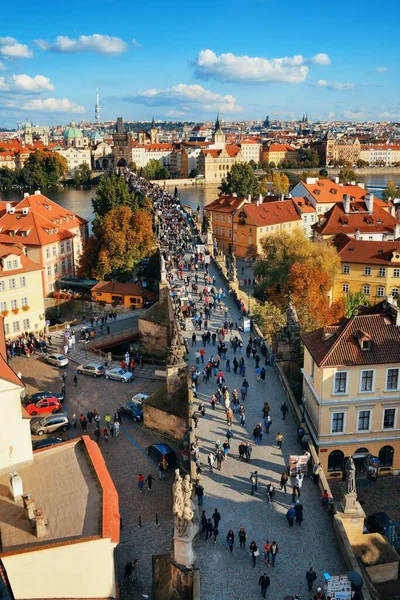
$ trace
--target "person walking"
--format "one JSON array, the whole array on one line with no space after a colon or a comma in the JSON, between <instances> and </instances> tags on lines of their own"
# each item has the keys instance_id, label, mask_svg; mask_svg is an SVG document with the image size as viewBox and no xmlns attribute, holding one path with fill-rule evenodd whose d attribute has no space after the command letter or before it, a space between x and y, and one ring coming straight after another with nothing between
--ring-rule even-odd
<instances>
[{"instance_id":1,"label":"person walking","mask_svg":"<svg viewBox=\"0 0 400 600\"><path fill-rule=\"evenodd\" d=\"M280 408L282 415L283 420L285 420L288 412L288 407L284 400L281 404Z\"/></svg>"},{"instance_id":2,"label":"person walking","mask_svg":"<svg viewBox=\"0 0 400 600\"><path fill-rule=\"evenodd\" d=\"M265 572L262 576L260 576L258 585L259 585L261 590L261 594L263 598L266 598L267 591L269 586L270 586L270 579Z\"/></svg>"},{"instance_id":3,"label":"person walking","mask_svg":"<svg viewBox=\"0 0 400 600\"><path fill-rule=\"evenodd\" d=\"M205 510L202 510L201 519L201 529L200 534L202 534L206 532L207 519Z\"/></svg>"},{"instance_id":4,"label":"person walking","mask_svg":"<svg viewBox=\"0 0 400 600\"><path fill-rule=\"evenodd\" d=\"M214 526L218 527L221 520L221 516L216 507L212 516L212 519L214 523Z\"/></svg>"},{"instance_id":5,"label":"person walking","mask_svg":"<svg viewBox=\"0 0 400 600\"><path fill-rule=\"evenodd\" d=\"M270 543L267 539L264 545L264 561L269 568L271 566L270 561L271 544Z\"/></svg>"},{"instance_id":6,"label":"person walking","mask_svg":"<svg viewBox=\"0 0 400 600\"><path fill-rule=\"evenodd\" d=\"M305 577L307 581L308 590L311 591L311 590L313 586L315 580L316 582L317 576L313 568L311 566L308 571L306 573Z\"/></svg>"},{"instance_id":7,"label":"person walking","mask_svg":"<svg viewBox=\"0 0 400 600\"><path fill-rule=\"evenodd\" d=\"M77 427L77 419L78 421L76 414L74 413L71 419L71 423L74 429L78 428Z\"/></svg>"},{"instance_id":8,"label":"person walking","mask_svg":"<svg viewBox=\"0 0 400 600\"><path fill-rule=\"evenodd\" d=\"M215 461L215 457L213 453L211 452L210 452L207 459L208 461L209 468L211 473L213 472L213 466Z\"/></svg>"},{"instance_id":9,"label":"person walking","mask_svg":"<svg viewBox=\"0 0 400 600\"><path fill-rule=\"evenodd\" d=\"M245 415L246 411L244 406L243 404L239 406L239 411L240 423L243 427L245 424Z\"/></svg>"},{"instance_id":10,"label":"person walking","mask_svg":"<svg viewBox=\"0 0 400 600\"><path fill-rule=\"evenodd\" d=\"M326 600L326 597L323 592L321 587L318 587L316 593L313 597L313 600Z\"/></svg>"},{"instance_id":11,"label":"person walking","mask_svg":"<svg viewBox=\"0 0 400 600\"><path fill-rule=\"evenodd\" d=\"M163 461L160 461L158 464L158 466L159 480L166 479L166 476L164 470L164 465Z\"/></svg>"},{"instance_id":12,"label":"person walking","mask_svg":"<svg viewBox=\"0 0 400 600\"><path fill-rule=\"evenodd\" d=\"M87 421L86 417L82 414L81 414L79 419L83 433L86 433L87 429Z\"/></svg>"},{"instance_id":13,"label":"person walking","mask_svg":"<svg viewBox=\"0 0 400 600\"><path fill-rule=\"evenodd\" d=\"M270 552L271 550L271 566L274 567L275 565L276 558L279 551L279 548L276 542L277 541L273 541L271 545Z\"/></svg>"},{"instance_id":14,"label":"person walking","mask_svg":"<svg viewBox=\"0 0 400 600\"><path fill-rule=\"evenodd\" d=\"M94 432L95 441L98 443L99 443L99 440L101 436L101 432L99 428L100 427L96 427L95 431Z\"/></svg>"},{"instance_id":15,"label":"person walking","mask_svg":"<svg viewBox=\"0 0 400 600\"><path fill-rule=\"evenodd\" d=\"M115 421L114 424L114 429L115 437L118 437L120 432L120 425L119 421Z\"/></svg>"},{"instance_id":16,"label":"person walking","mask_svg":"<svg viewBox=\"0 0 400 600\"><path fill-rule=\"evenodd\" d=\"M284 439L284 437L281 432L278 432L276 439L277 446L280 450L282 448L282 444Z\"/></svg>"},{"instance_id":17,"label":"person walking","mask_svg":"<svg viewBox=\"0 0 400 600\"><path fill-rule=\"evenodd\" d=\"M213 526L211 518L208 518L206 524L206 540L207 542L209 538L211 539L213 528Z\"/></svg>"},{"instance_id":18,"label":"person walking","mask_svg":"<svg viewBox=\"0 0 400 600\"><path fill-rule=\"evenodd\" d=\"M270 482L267 485L267 498L269 503L271 503L273 502L273 498L275 491L274 485Z\"/></svg>"},{"instance_id":19,"label":"person walking","mask_svg":"<svg viewBox=\"0 0 400 600\"><path fill-rule=\"evenodd\" d=\"M140 492L142 493L144 485L144 478L142 474L139 474L137 478L137 484Z\"/></svg>"},{"instance_id":20,"label":"person walking","mask_svg":"<svg viewBox=\"0 0 400 600\"><path fill-rule=\"evenodd\" d=\"M78 379L76 374L75 374L73 379L75 387L77 387Z\"/></svg>"},{"instance_id":21,"label":"person walking","mask_svg":"<svg viewBox=\"0 0 400 600\"><path fill-rule=\"evenodd\" d=\"M228 532L226 539L230 552L233 552L233 549L235 537L234 533L232 529L231 528Z\"/></svg>"},{"instance_id":22,"label":"person walking","mask_svg":"<svg viewBox=\"0 0 400 600\"><path fill-rule=\"evenodd\" d=\"M257 470L250 474L251 490L251 495L255 495L253 494L257 491L258 483L258 474Z\"/></svg>"},{"instance_id":23,"label":"person walking","mask_svg":"<svg viewBox=\"0 0 400 600\"><path fill-rule=\"evenodd\" d=\"M293 527L294 519L296 514L293 506L291 506L288 510L286 514L286 518L287 518L289 525L289 527Z\"/></svg>"},{"instance_id":24,"label":"person walking","mask_svg":"<svg viewBox=\"0 0 400 600\"><path fill-rule=\"evenodd\" d=\"M240 548L246 549L245 548L247 536L245 528L241 527L238 533L239 540L240 544Z\"/></svg>"},{"instance_id":25,"label":"person walking","mask_svg":"<svg viewBox=\"0 0 400 600\"><path fill-rule=\"evenodd\" d=\"M287 489L288 477L287 473L283 472L281 475L280 486L281 491L283 488L285 496L287 493Z\"/></svg>"},{"instance_id":26,"label":"person walking","mask_svg":"<svg viewBox=\"0 0 400 600\"><path fill-rule=\"evenodd\" d=\"M217 525L214 524L212 531L214 538L214 542L216 545L217 541L217 538L219 534L219 530Z\"/></svg>"},{"instance_id":27,"label":"person walking","mask_svg":"<svg viewBox=\"0 0 400 600\"><path fill-rule=\"evenodd\" d=\"M316 463L313 468L312 478L314 482L314 483L318 485L319 481L319 474L321 470L321 463L319 462L320 463Z\"/></svg>"},{"instance_id":28,"label":"person walking","mask_svg":"<svg viewBox=\"0 0 400 600\"><path fill-rule=\"evenodd\" d=\"M196 485L195 492L197 496L198 502L198 506L203 506L204 488L200 483L197 483Z\"/></svg>"},{"instance_id":29,"label":"person walking","mask_svg":"<svg viewBox=\"0 0 400 600\"><path fill-rule=\"evenodd\" d=\"M148 491L152 491L152 484L154 480L155 482L154 476L153 478L152 474L148 474L147 479L146 477L145 483L147 483L148 489Z\"/></svg>"},{"instance_id":30,"label":"person walking","mask_svg":"<svg viewBox=\"0 0 400 600\"><path fill-rule=\"evenodd\" d=\"M303 508L302 504L298 501L297 501L295 507L294 505L296 522L298 525L300 527L303 521Z\"/></svg>"},{"instance_id":31,"label":"person walking","mask_svg":"<svg viewBox=\"0 0 400 600\"><path fill-rule=\"evenodd\" d=\"M253 540L250 545L249 548L252 558L253 568L255 568L256 564L256 558L259 554L258 548L256 542Z\"/></svg>"}]
</instances>

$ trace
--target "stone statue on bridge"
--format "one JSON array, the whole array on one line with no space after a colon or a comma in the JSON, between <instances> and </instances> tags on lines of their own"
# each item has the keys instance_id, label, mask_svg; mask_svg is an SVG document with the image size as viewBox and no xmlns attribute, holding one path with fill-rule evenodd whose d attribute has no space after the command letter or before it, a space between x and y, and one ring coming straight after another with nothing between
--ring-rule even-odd
<instances>
[{"instance_id":1,"label":"stone statue on bridge","mask_svg":"<svg viewBox=\"0 0 400 600\"><path fill-rule=\"evenodd\" d=\"M356 469L353 458L354 457L350 456L346 463L346 494L356 493Z\"/></svg>"},{"instance_id":2,"label":"stone statue on bridge","mask_svg":"<svg viewBox=\"0 0 400 600\"><path fill-rule=\"evenodd\" d=\"M190 529L194 515L194 513L191 507L192 485L190 481L190 476L186 475L183 481L179 473L179 469L175 469L175 480L173 486L173 509L175 529L179 537L186 537L189 535Z\"/></svg>"}]
</instances>

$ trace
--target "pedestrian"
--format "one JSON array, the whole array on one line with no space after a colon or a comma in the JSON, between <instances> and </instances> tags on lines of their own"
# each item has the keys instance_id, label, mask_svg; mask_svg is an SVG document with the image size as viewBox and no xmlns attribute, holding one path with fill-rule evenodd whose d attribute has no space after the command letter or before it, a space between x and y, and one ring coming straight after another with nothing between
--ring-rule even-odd
<instances>
[{"instance_id":1,"label":"pedestrian","mask_svg":"<svg viewBox=\"0 0 400 600\"><path fill-rule=\"evenodd\" d=\"M230 552L234 551L233 550L234 542L235 538L234 533L232 529L231 528L228 532L227 537L227 542Z\"/></svg>"},{"instance_id":2,"label":"pedestrian","mask_svg":"<svg viewBox=\"0 0 400 600\"><path fill-rule=\"evenodd\" d=\"M99 442L99 440L101 436L101 432L99 428L97 426L94 433L95 440L98 444Z\"/></svg>"},{"instance_id":3,"label":"pedestrian","mask_svg":"<svg viewBox=\"0 0 400 600\"><path fill-rule=\"evenodd\" d=\"M279 551L279 548L276 542L277 541L273 541L271 545L270 552L271 550L271 564L273 568L275 565L276 558Z\"/></svg>"},{"instance_id":4,"label":"pedestrian","mask_svg":"<svg viewBox=\"0 0 400 600\"><path fill-rule=\"evenodd\" d=\"M214 522L214 526L217 526L218 528L219 523L221 520L221 516L216 507L212 516L213 522Z\"/></svg>"},{"instance_id":5,"label":"pedestrian","mask_svg":"<svg viewBox=\"0 0 400 600\"><path fill-rule=\"evenodd\" d=\"M283 420L285 420L287 412L288 412L288 407L284 400L281 404L280 408L282 415Z\"/></svg>"},{"instance_id":6,"label":"pedestrian","mask_svg":"<svg viewBox=\"0 0 400 600\"><path fill-rule=\"evenodd\" d=\"M255 491L257 491L258 483L258 474L257 470L250 474L251 490L251 495L254 495Z\"/></svg>"},{"instance_id":7,"label":"pedestrian","mask_svg":"<svg viewBox=\"0 0 400 600\"><path fill-rule=\"evenodd\" d=\"M210 472L213 472L213 466L215 461L215 457L213 453L211 451L208 456L208 463L210 470Z\"/></svg>"},{"instance_id":8,"label":"pedestrian","mask_svg":"<svg viewBox=\"0 0 400 600\"><path fill-rule=\"evenodd\" d=\"M267 565L269 567L271 566L270 561L270 555L271 545L268 539L265 543L264 546L264 561Z\"/></svg>"},{"instance_id":9,"label":"pedestrian","mask_svg":"<svg viewBox=\"0 0 400 600\"><path fill-rule=\"evenodd\" d=\"M200 534L206 533L206 529L207 521L206 512L207 511L203 510L201 516L201 530Z\"/></svg>"},{"instance_id":10,"label":"pedestrian","mask_svg":"<svg viewBox=\"0 0 400 600\"><path fill-rule=\"evenodd\" d=\"M299 471L296 476L296 483L300 491L301 491L304 479L304 475Z\"/></svg>"},{"instance_id":11,"label":"pedestrian","mask_svg":"<svg viewBox=\"0 0 400 600\"><path fill-rule=\"evenodd\" d=\"M273 498L275 491L274 485L270 482L267 485L267 498L269 503L271 503L273 502Z\"/></svg>"},{"instance_id":12,"label":"pedestrian","mask_svg":"<svg viewBox=\"0 0 400 600\"><path fill-rule=\"evenodd\" d=\"M114 429L115 437L118 437L120 430L120 424L118 420L114 421Z\"/></svg>"},{"instance_id":13,"label":"pedestrian","mask_svg":"<svg viewBox=\"0 0 400 600\"><path fill-rule=\"evenodd\" d=\"M143 490L144 484L144 478L142 474L139 474L137 478L137 484L140 492L144 491Z\"/></svg>"},{"instance_id":14,"label":"pedestrian","mask_svg":"<svg viewBox=\"0 0 400 600\"><path fill-rule=\"evenodd\" d=\"M282 443L284 439L284 438L281 432L278 432L276 439L277 446L280 450L282 447Z\"/></svg>"},{"instance_id":15,"label":"pedestrian","mask_svg":"<svg viewBox=\"0 0 400 600\"><path fill-rule=\"evenodd\" d=\"M200 406L200 412L202 417L205 417L206 411L206 406L204 401L203 401Z\"/></svg>"},{"instance_id":16,"label":"pedestrian","mask_svg":"<svg viewBox=\"0 0 400 600\"><path fill-rule=\"evenodd\" d=\"M154 480L155 482L154 476L153 478L152 474L148 474L147 479L146 477L145 483L147 483L148 489L148 491L152 491L152 484Z\"/></svg>"},{"instance_id":17,"label":"pedestrian","mask_svg":"<svg viewBox=\"0 0 400 600\"><path fill-rule=\"evenodd\" d=\"M199 482L196 484L195 491L198 501L198 506L203 506L204 488Z\"/></svg>"},{"instance_id":18,"label":"pedestrian","mask_svg":"<svg viewBox=\"0 0 400 600\"><path fill-rule=\"evenodd\" d=\"M288 510L286 514L286 517L288 521L289 525L289 527L293 527L294 520L295 516L295 510L293 506L291 506Z\"/></svg>"},{"instance_id":19,"label":"pedestrian","mask_svg":"<svg viewBox=\"0 0 400 600\"><path fill-rule=\"evenodd\" d=\"M280 486L281 491L283 488L285 496L287 493L287 489L288 477L287 473L283 472L281 475Z\"/></svg>"},{"instance_id":20,"label":"pedestrian","mask_svg":"<svg viewBox=\"0 0 400 600\"><path fill-rule=\"evenodd\" d=\"M295 511L295 516L296 522L298 525L300 527L303 521L303 507L299 500L297 501L294 507Z\"/></svg>"},{"instance_id":21,"label":"pedestrian","mask_svg":"<svg viewBox=\"0 0 400 600\"><path fill-rule=\"evenodd\" d=\"M294 505L298 500L300 496L300 491L296 483L293 485L292 494L292 504Z\"/></svg>"},{"instance_id":22,"label":"pedestrian","mask_svg":"<svg viewBox=\"0 0 400 600\"><path fill-rule=\"evenodd\" d=\"M77 427L77 417L75 413L74 413L71 419L71 423L74 429L78 428Z\"/></svg>"},{"instance_id":23,"label":"pedestrian","mask_svg":"<svg viewBox=\"0 0 400 600\"><path fill-rule=\"evenodd\" d=\"M221 471L222 465L222 463L224 459L224 452L221 450L223 449L218 449L216 454L217 468L220 472Z\"/></svg>"},{"instance_id":24,"label":"pedestrian","mask_svg":"<svg viewBox=\"0 0 400 600\"><path fill-rule=\"evenodd\" d=\"M326 598L323 592L321 587L318 587L315 595L313 596L313 600L326 600Z\"/></svg>"},{"instance_id":25,"label":"pedestrian","mask_svg":"<svg viewBox=\"0 0 400 600\"><path fill-rule=\"evenodd\" d=\"M93 414L91 410L89 410L87 414L87 419L89 424L92 424L93 418Z\"/></svg>"},{"instance_id":26,"label":"pedestrian","mask_svg":"<svg viewBox=\"0 0 400 600\"><path fill-rule=\"evenodd\" d=\"M261 593L263 598L267 598L266 597L267 590L270 585L270 579L265 572L259 579L259 586L261 586Z\"/></svg>"},{"instance_id":27,"label":"pedestrian","mask_svg":"<svg viewBox=\"0 0 400 600\"><path fill-rule=\"evenodd\" d=\"M212 532L214 537L214 542L216 545L217 541L217 538L219 534L219 530L217 525L214 525Z\"/></svg>"},{"instance_id":28,"label":"pedestrian","mask_svg":"<svg viewBox=\"0 0 400 600\"><path fill-rule=\"evenodd\" d=\"M73 379L75 387L77 387L78 379L76 374L75 374Z\"/></svg>"},{"instance_id":29,"label":"pedestrian","mask_svg":"<svg viewBox=\"0 0 400 600\"><path fill-rule=\"evenodd\" d=\"M65 371L64 371L62 376L63 384L64 386L66 381L67 375Z\"/></svg>"},{"instance_id":30,"label":"pedestrian","mask_svg":"<svg viewBox=\"0 0 400 600\"><path fill-rule=\"evenodd\" d=\"M314 483L318 485L319 481L319 474L321 470L321 463L319 462L314 465L313 470L312 478L314 482Z\"/></svg>"},{"instance_id":31,"label":"pedestrian","mask_svg":"<svg viewBox=\"0 0 400 600\"><path fill-rule=\"evenodd\" d=\"M240 423L243 427L245 424L245 419L246 419L245 415L246 411L244 406L243 404L239 406L239 411Z\"/></svg>"},{"instance_id":32,"label":"pedestrian","mask_svg":"<svg viewBox=\"0 0 400 600\"><path fill-rule=\"evenodd\" d=\"M256 557L259 556L259 551L256 542L253 540L250 545L249 548L250 554L251 552L253 567L257 566L256 565Z\"/></svg>"},{"instance_id":33,"label":"pedestrian","mask_svg":"<svg viewBox=\"0 0 400 600\"><path fill-rule=\"evenodd\" d=\"M240 544L240 548L241 548L245 549L245 545L247 537L247 536L245 528L241 527L238 533L239 540Z\"/></svg>"},{"instance_id":34,"label":"pedestrian","mask_svg":"<svg viewBox=\"0 0 400 600\"><path fill-rule=\"evenodd\" d=\"M270 408L268 401L265 401L264 404L262 411L263 415L264 420L265 419L269 416Z\"/></svg>"},{"instance_id":35,"label":"pedestrian","mask_svg":"<svg viewBox=\"0 0 400 600\"><path fill-rule=\"evenodd\" d=\"M307 581L308 588L309 592L312 588L315 580L316 582L317 576L313 568L311 566L310 568L306 573L305 577Z\"/></svg>"},{"instance_id":36,"label":"pedestrian","mask_svg":"<svg viewBox=\"0 0 400 600\"><path fill-rule=\"evenodd\" d=\"M82 413L79 418L79 419L83 433L86 433L87 427L87 420L86 418Z\"/></svg>"},{"instance_id":37,"label":"pedestrian","mask_svg":"<svg viewBox=\"0 0 400 600\"><path fill-rule=\"evenodd\" d=\"M108 429L110 429L111 420L111 415L107 413L104 418L107 428Z\"/></svg>"}]
</instances>

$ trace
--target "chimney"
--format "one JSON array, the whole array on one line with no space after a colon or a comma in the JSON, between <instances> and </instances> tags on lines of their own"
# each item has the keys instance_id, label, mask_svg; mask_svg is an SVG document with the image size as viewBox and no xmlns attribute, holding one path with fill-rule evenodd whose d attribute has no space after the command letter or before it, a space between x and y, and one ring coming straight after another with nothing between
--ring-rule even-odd
<instances>
[{"instance_id":1,"label":"chimney","mask_svg":"<svg viewBox=\"0 0 400 600\"><path fill-rule=\"evenodd\" d=\"M9 485L12 499L15 501L16 500L23 495L23 484L22 479L18 474L16 471L13 471L10 476L9 481Z\"/></svg>"},{"instance_id":2,"label":"chimney","mask_svg":"<svg viewBox=\"0 0 400 600\"><path fill-rule=\"evenodd\" d=\"M335 184L339 184L340 181L338 176L335 176L331 179Z\"/></svg>"},{"instance_id":3,"label":"chimney","mask_svg":"<svg viewBox=\"0 0 400 600\"><path fill-rule=\"evenodd\" d=\"M365 196L365 202L367 209L368 213L372 214L373 212L374 197L373 196L371 193L367 193Z\"/></svg>"},{"instance_id":4,"label":"chimney","mask_svg":"<svg viewBox=\"0 0 400 600\"><path fill-rule=\"evenodd\" d=\"M391 207L390 205L389 211L390 215L394 217L395 217L395 207L393 204Z\"/></svg>"},{"instance_id":5,"label":"chimney","mask_svg":"<svg viewBox=\"0 0 400 600\"><path fill-rule=\"evenodd\" d=\"M42 509L36 509L35 512L34 526L36 531L36 535L38 538L42 538L46 536L47 534L47 528L46 530L48 523L47 519L43 514L43 513Z\"/></svg>"},{"instance_id":6,"label":"chimney","mask_svg":"<svg viewBox=\"0 0 400 600\"><path fill-rule=\"evenodd\" d=\"M355 186L356 184L356 180L355 182L354 180L350 182L350 185Z\"/></svg>"},{"instance_id":7,"label":"chimney","mask_svg":"<svg viewBox=\"0 0 400 600\"><path fill-rule=\"evenodd\" d=\"M34 195L41 195L41 191L40 190L36 190L34 193Z\"/></svg>"},{"instance_id":8,"label":"chimney","mask_svg":"<svg viewBox=\"0 0 400 600\"><path fill-rule=\"evenodd\" d=\"M355 238L356 240L360 240L360 231L357 227L355 234Z\"/></svg>"},{"instance_id":9,"label":"chimney","mask_svg":"<svg viewBox=\"0 0 400 600\"><path fill-rule=\"evenodd\" d=\"M23 196L24 198L29 197L30 194L27 192L25 192Z\"/></svg>"},{"instance_id":10,"label":"chimney","mask_svg":"<svg viewBox=\"0 0 400 600\"><path fill-rule=\"evenodd\" d=\"M282 192L280 195L280 201L283 201L285 198L284 194Z\"/></svg>"},{"instance_id":11,"label":"chimney","mask_svg":"<svg viewBox=\"0 0 400 600\"><path fill-rule=\"evenodd\" d=\"M350 196L349 194L345 194L343 197L343 206L345 214L350 214Z\"/></svg>"},{"instance_id":12,"label":"chimney","mask_svg":"<svg viewBox=\"0 0 400 600\"><path fill-rule=\"evenodd\" d=\"M361 189L365 189L365 183L363 182L358 182L357 184Z\"/></svg>"},{"instance_id":13,"label":"chimney","mask_svg":"<svg viewBox=\"0 0 400 600\"><path fill-rule=\"evenodd\" d=\"M251 194L248 194L247 200L249 201L247 202L251 202L252 199Z\"/></svg>"},{"instance_id":14,"label":"chimney","mask_svg":"<svg viewBox=\"0 0 400 600\"><path fill-rule=\"evenodd\" d=\"M35 503L34 499L31 495L31 494L28 493L22 496L23 501L23 505L25 513L27 519L32 520L35 518Z\"/></svg>"},{"instance_id":15,"label":"chimney","mask_svg":"<svg viewBox=\"0 0 400 600\"><path fill-rule=\"evenodd\" d=\"M6 213L9 213L11 208L11 203L6 203Z\"/></svg>"},{"instance_id":16,"label":"chimney","mask_svg":"<svg viewBox=\"0 0 400 600\"><path fill-rule=\"evenodd\" d=\"M318 179L319 178L313 177L307 177L306 180L306 184L312 185L316 183Z\"/></svg>"},{"instance_id":17,"label":"chimney","mask_svg":"<svg viewBox=\"0 0 400 600\"><path fill-rule=\"evenodd\" d=\"M399 239L400 235L400 223L396 223L394 229L394 238L395 240Z\"/></svg>"}]
</instances>

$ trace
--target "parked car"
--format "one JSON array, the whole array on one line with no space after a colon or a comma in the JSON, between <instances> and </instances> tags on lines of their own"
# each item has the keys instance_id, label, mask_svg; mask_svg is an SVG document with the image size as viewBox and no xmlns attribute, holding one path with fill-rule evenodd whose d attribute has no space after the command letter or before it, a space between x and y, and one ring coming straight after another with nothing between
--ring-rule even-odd
<instances>
[{"instance_id":1,"label":"parked car","mask_svg":"<svg viewBox=\"0 0 400 600\"><path fill-rule=\"evenodd\" d=\"M147 399L150 396L147 394L141 393L137 393L131 398L132 402L143 403L143 401Z\"/></svg>"},{"instance_id":2,"label":"parked car","mask_svg":"<svg viewBox=\"0 0 400 600\"><path fill-rule=\"evenodd\" d=\"M123 369L119 367L116 367L108 369L105 372L105 378L108 379L113 379L125 383L133 380L133 374L130 372Z\"/></svg>"},{"instance_id":3,"label":"parked car","mask_svg":"<svg viewBox=\"0 0 400 600\"><path fill-rule=\"evenodd\" d=\"M60 402L55 399L43 398L35 403L31 403L26 406L26 409L29 415L34 416L45 413L55 413L61 410L62 406Z\"/></svg>"},{"instance_id":4,"label":"parked car","mask_svg":"<svg viewBox=\"0 0 400 600\"><path fill-rule=\"evenodd\" d=\"M56 400L60 402L60 403L64 401L64 395L59 393L56 393L48 391L41 391L27 397L25 401L26 405L30 404L35 403L45 398L49 400Z\"/></svg>"},{"instance_id":5,"label":"parked car","mask_svg":"<svg viewBox=\"0 0 400 600\"><path fill-rule=\"evenodd\" d=\"M121 410L122 415L131 419L134 421L143 421L143 404L136 402L129 401L119 408L120 412Z\"/></svg>"},{"instance_id":6,"label":"parked car","mask_svg":"<svg viewBox=\"0 0 400 600\"><path fill-rule=\"evenodd\" d=\"M146 448L146 452L152 459L158 463L163 460L164 455L169 467L172 468L176 467L177 460L175 451L167 444L163 443L158 443L150 445Z\"/></svg>"},{"instance_id":7,"label":"parked car","mask_svg":"<svg viewBox=\"0 0 400 600\"><path fill-rule=\"evenodd\" d=\"M65 441L61 438L47 438L45 439L44 439L33 442L33 450L37 450L42 448L49 447L56 445Z\"/></svg>"},{"instance_id":8,"label":"parked car","mask_svg":"<svg viewBox=\"0 0 400 600\"><path fill-rule=\"evenodd\" d=\"M99 363L94 362L90 362L81 365L77 367L77 372L80 374L90 375L94 377L96 377L104 375L105 371L105 369L103 365Z\"/></svg>"},{"instance_id":9,"label":"parked car","mask_svg":"<svg viewBox=\"0 0 400 600\"><path fill-rule=\"evenodd\" d=\"M70 422L68 418L63 414L45 417L32 423L31 424L31 433L40 436L45 434L52 433L58 431L67 431L70 427Z\"/></svg>"},{"instance_id":10,"label":"parked car","mask_svg":"<svg viewBox=\"0 0 400 600\"><path fill-rule=\"evenodd\" d=\"M69 359L65 356L61 354L53 353L55 354L49 354L45 357L45 361L48 363L58 367L63 367L68 365L69 363Z\"/></svg>"}]
</instances>

